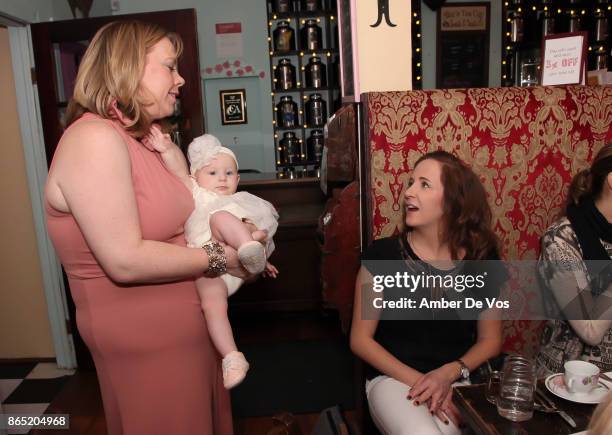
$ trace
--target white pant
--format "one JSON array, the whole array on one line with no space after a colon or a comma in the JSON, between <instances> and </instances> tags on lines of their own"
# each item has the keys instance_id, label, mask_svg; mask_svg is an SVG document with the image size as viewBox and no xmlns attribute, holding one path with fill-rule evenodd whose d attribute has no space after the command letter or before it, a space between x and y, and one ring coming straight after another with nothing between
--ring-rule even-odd
<instances>
[{"instance_id":1,"label":"white pant","mask_svg":"<svg viewBox=\"0 0 612 435\"><path fill-rule=\"evenodd\" d=\"M385 375L381 375L371 380L366 381L366 394L372 419L383 435L407 435L411 434L426 435L461 435L460 429L449 419L448 426L436 416L432 416L426 404L415 406L412 401L407 399L411 387Z\"/></svg>"}]
</instances>

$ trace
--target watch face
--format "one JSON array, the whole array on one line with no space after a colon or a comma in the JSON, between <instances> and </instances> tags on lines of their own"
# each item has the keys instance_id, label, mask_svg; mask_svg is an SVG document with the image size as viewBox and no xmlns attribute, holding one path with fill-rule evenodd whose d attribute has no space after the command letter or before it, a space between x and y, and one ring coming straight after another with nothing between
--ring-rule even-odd
<instances>
[{"instance_id":1,"label":"watch face","mask_svg":"<svg viewBox=\"0 0 612 435\"><path fill-rule=\"evenodd\" d=\"M469 369L468 369L465 367L463 367L461 371L462 377L465 379L469 378Z\"/></svg>"}]
</instances>

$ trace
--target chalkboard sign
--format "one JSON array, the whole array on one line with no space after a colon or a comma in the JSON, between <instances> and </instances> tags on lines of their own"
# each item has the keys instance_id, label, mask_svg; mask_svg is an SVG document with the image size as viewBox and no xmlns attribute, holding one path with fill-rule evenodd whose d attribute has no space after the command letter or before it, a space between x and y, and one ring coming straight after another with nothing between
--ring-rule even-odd
<instances>
[{"instance_id":1,"label":"chalkboard sign","mask_svg":"<svg viewBox=\"0 0 612 435\"><path fill-rule=\"evenodd\" d=\"M457 88L488 87L489 35L489 3L480 2L478 3L456 3L448 4L438 10L436 80L436 88Z\"/></svg>"}]
</instances>

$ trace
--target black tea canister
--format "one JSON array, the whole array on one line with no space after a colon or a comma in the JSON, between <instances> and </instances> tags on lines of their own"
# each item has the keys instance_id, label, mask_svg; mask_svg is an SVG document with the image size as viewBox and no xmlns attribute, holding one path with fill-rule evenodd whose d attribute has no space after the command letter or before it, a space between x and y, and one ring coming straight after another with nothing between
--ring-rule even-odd
<instances>
[{"instance_id":1,"label":"black tea canister","mask_svg":"<svg viewBox=\"0 0 612 435\"><path fill-rule=\"evenodd\" d=\"M317 25L317 20L313 19L309 19L305 21L304 27L301 30L300 36L301 41L300 45L302 49L307 50L319 50L323 48L322 43L322 31L321 27Z\"/></svg>"},{"instance_id":2,"label":"black tea canister","mask_svg":"<svg viewBox=\"0 0 612 435\"><path fill-rule=\"evenodd\" d=\"M279 141L280 149L280 158L281 164L294 164L298 163L302 161L302 157L300 151L300 142L295 133L293 132L285 132L282 139Z\"/></svg>"},{"instance_id":3,"label":"black tea canister","mask_svg":"<svg viewBox=\"0 0 612 435\"><path fill-rule=\"evenodd\" d=\"M320 0L301 0L301 9L304 11L317 11L321 9Z\"/></svg>"},{"instance_id":4,"label":"black tea canister","mask_svg":"<svg viewBox=\"0 0 612 435\"><path fill-rule=\"evenodd\" d=\"M320 162L322 157L323 150L324 144L324 134L322 130L313 130L307 140L307 155L309 161L313 161Z\"/></svg>"},{"instance_id":5,"label":"black tea canister","mask_svg":"<svg viewBox=\"0 0 612 435\"><path fill-rule=\"evenodd\" d=\"M286 90L291 89L296 87L296 69L291 63L290 59L286 58L282 58L279 62L275 69L275 79L276 89L281 90Z\"/></svg>"},{"instance_id":6,"label":"black tea canister","mask_svg":"<svg viewBox=\"0 0 612 435\"><path fill-rule=\"evenodd\" d=\"M325 123L327 115L327 110L326 103L322 98L321 94L316 93L311 95L305 105L306 113L307 124L310 126L323 126Z\"/></svg>"},{"instance_id":7,"label":"black tea canister","mask_svg":"<svg viewBox=\"0 0 612 435\"><path fill-rule=\"evenodd\" d=\"M276 107L277 123L278 127L285 128L291 128L295 127L299 125L298 112L297 104L293 100L291 96L282 96L279 102Z\"/></svg>"},{"instance_id":8,"label":"black tea canister","mask_svg":"<svg viewBox=\"0 0 612 435\"><path fill-rule=\"evenodd\" d=\"M282 52L295 50L295 31L290 25L288 21L282 21L278 23L276 30L274 30L273 35L274 49L277 51Z\"/></svg>"},{"instance_id":9,"label":"black tea canister","mask_svg":"<svg viewBox=\"0 0 612 435\"><path fill-rule=\"evenodd\" d=\"M305 77L306 87L320 88L327 86L327 72L326 67L324 63L322 63L321 58L317 56L312 56L305 68Z\"/></svg>"},{"instance_id":10,"label":"black tea canister","mask_svg":"<svg viewBox=\"0 0 612 435\"><path fill-rule=\"evenodd\" d=\"M292 12L293 10L292 4L292 0L274 0L273 5L273 11L279 13L285 13Z\"/></svg>"}]
</instances>

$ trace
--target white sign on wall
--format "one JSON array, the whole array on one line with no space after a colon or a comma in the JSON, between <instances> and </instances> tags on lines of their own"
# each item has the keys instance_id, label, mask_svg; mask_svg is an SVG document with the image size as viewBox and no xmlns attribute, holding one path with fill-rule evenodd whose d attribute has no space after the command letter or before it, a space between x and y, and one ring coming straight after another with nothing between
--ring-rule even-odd
<instances>
[{"instance_id":1,"label":"white sign on wall","mask_svg":"<svg viewBox=\"0 0 612 435\"><path fill-rule=\"evenodd\" d=\"M216 50L218 58L238 58L243 56L243 39L241 27L241 22L235 22L233 23L218 23L215 25L216 37Z\"/></svg>"},{"instance_id":2,"label":"white sign on wall","mask_svg":"<svg viewBox=\"0 0 612 435\"><path fill-rule=\"evenodd\" d=\"M583 84L586 67L586 46L587 32L577 32L575 33L557 34L544 38L542 51L543 55L541 85Z\"/></svg>"}]
</instances>

